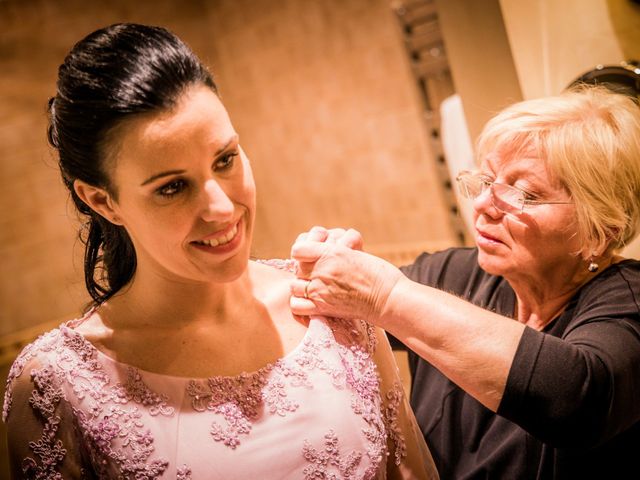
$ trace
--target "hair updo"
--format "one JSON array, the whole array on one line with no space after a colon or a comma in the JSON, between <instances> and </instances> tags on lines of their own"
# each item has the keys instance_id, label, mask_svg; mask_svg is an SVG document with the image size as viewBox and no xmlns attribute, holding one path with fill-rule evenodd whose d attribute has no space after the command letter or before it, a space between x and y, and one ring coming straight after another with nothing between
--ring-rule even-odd
<instances>
[{"instance_id":1,"label":"hair updo","mask_svg":"<svg viewBox=\"0 0 640 480\"><path fill-rule=\"evenodd\" d=\"M73 47L58 70L57 94L49 100L49 117L48 138L51 145L57 149L62 178L78 211L85 219L79 237L85 245L84 267L85 285L96 306L112 296L130 281L136 270L136 254L129 235L123 227L113 224L92 210L76 195L73 185L76 179L104 189L117 198L117 193L108 176L106 163L110 146L110 133L125 120L137 115L170 109L189 86L203 84L218 92L211 75L188 46L168 30L160 27L123 23L109 26L91 33Z\"/></svg>"}]
</instances>

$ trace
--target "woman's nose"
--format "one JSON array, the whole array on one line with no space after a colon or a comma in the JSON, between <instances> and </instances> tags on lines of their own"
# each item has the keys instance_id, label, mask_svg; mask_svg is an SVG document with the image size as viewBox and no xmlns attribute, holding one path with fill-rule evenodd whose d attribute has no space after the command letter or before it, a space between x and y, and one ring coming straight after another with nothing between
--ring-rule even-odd
<instances>
[{"instance_id":1,"label":"woman's nose","mask_svg":"<svg viewBox=\"0 0 640 480\"><path fill-rule=\"evenodd\" d=\"M473 201L473 209L479 214L484 214L496 219L498 217L503 213L498 209L496 208L493 199L493 194L490 187L488 185Z\"/></svg>"},{"instance_id":2,"label":"woman's nose","mask_svg":"<svg viewBox=\"0 0 640 480\"><path fill-rule=\"evenodd\" d=\"M215 179L208 179L204 185L204 206L202 216L205 221L217 221L217 222L229 220L233 216L234 210L234 204L220 184Z\"/></svg>"}]
</instances>

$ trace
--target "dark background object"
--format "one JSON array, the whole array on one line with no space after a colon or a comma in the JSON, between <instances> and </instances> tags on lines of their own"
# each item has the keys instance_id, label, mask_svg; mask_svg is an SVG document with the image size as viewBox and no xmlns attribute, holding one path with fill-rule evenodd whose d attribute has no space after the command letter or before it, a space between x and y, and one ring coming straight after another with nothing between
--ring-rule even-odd
<instances>
[{"instance_id":1,"label":"dark background object","mask_svg":"<svg viewBox=\"0 0 640 480\"><path fill-rule=\"evenodd\" d=\"M575 79L568 87L571 87L580 84L596 84L603 85L614 91L628 95L640 101L640 65L638 61L632 60L617 65L599 65Z\"/></svg>"}]
</instances>

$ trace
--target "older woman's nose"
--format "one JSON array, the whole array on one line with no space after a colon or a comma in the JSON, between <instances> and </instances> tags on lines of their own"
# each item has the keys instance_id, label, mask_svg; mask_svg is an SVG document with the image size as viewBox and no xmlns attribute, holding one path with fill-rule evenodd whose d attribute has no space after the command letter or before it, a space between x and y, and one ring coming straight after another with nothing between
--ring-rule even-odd
<instances>
[{"instance_id":1,"label":"older woman's nose","mask_svg":"<svg viewBox=\"0 0 640 480\"><path fill-rule=\"evenodd\" d=\"M498 217L503 213L498 209L496 208L493 199L493 194L490 187L483 190L473 201L473 208L477 214L484 214L496 219Z\"/></svg>"},{"instance_id":2,"label":"older woman's nose","mask_svg":"<svg viewBox=\"0 0 640 480\"><path fill-rule=\"evenodd\" d=\"M234 212L234 204L227 193L217 181L213 179L209 179L204 183L204 188L202 216L205 221L225 221L231 219Z\"/></svg>"}]
</instances>

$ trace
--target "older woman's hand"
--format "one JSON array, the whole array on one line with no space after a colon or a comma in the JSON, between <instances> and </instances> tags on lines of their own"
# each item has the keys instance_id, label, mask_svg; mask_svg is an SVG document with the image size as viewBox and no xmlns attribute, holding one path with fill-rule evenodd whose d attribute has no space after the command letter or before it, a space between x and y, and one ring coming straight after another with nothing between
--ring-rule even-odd
<instances>
[{"instance_id":1,"label":"older woman's hand","mask_svg":"<svg viewBox=\"0 0 640 480\"><path fill-rule=\"evenodd\" d=\"M362 237L354 230L343 231L313 230L301 237L292 247L291 256L299 262L298 279L291 284L292 296L290 303L293 314L305 316L318 314L351 319L357 318L377 323L384 310L389 294L402 276L401 272L391 264L379 258L357 250L352 250L353 246L362 246Z\"/></svg>"}]
</instances>

